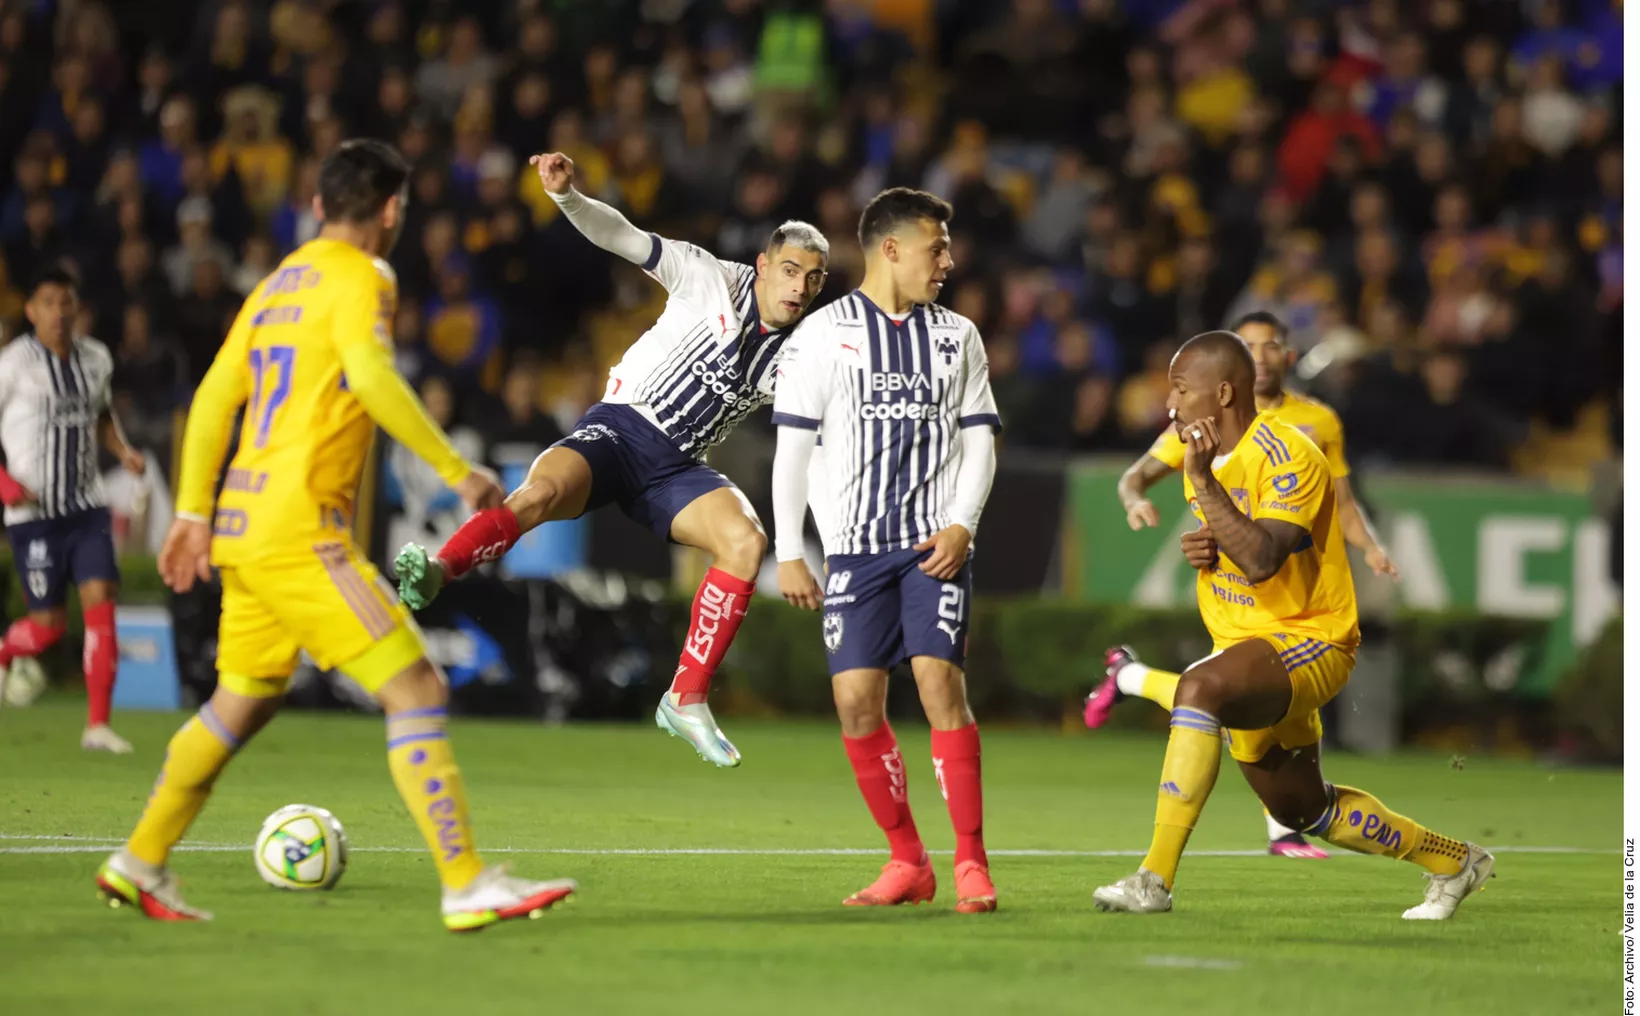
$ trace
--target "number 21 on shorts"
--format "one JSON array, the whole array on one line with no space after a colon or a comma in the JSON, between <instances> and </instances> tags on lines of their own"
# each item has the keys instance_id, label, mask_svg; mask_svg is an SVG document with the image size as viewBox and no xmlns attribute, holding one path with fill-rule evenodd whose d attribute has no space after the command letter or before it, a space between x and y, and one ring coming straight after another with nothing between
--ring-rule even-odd
<instances>
[{"instance_id":1,"label":"number 21 on shorts","mask_svg":"<svg viewBox=\"0 0 1640 1016\"><path fill-rule=\"evenodd\" d=\"M270 346L250 349L249 354L250 366L254 376L254 388L246 419L255 425L253 447L260 449L266 446L275 414L287 399L290 393L296 350L291 346Z\"/></svg>"},{"instance_id":2,"label":"number 21 on shorts","mask_svg":"<svg viewBox=\"0 0 1640 1016\"><path fill-rule=\"evenodd\" d=\"M954 583L944 583L941 587L941 596L938 607L939 621L937 627L949 637L954 645L962 631L962 624L965 612L965 595L962 587Z\"/></svg>"}]
</instances>

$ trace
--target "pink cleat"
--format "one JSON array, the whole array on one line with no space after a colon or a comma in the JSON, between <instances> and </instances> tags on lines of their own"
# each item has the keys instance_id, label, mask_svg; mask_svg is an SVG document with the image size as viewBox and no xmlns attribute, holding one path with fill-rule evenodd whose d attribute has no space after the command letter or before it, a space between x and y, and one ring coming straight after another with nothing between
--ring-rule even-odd
<instances>
[{"instance_id":1,"label":"pink cleat","mask_svg":"<svg viewBox=\"0 0 1640 1016\"><path fill-rule=\"evenodd\" d=\"M1121 668L1136 661L1132 650L1124 645L1105 650L1105 680L1085 699L1084 722L1089 729L1098 729L1106 723L1113 708L1127 697L1118 687L1117 674Z\"/></svg>"},{"instance_id":2,"label":"pink cleat","mask_svg":"<svg viewBox=\"0 0 1640 1016\"><path fill-rule=\"evenodd\" d=\"M1269 853L1274 856L1296 859L1325 859L1330 856L1325 850L1311 844L1300 834L1294 833L1271 841L1269 845Z\"/></svg>"}]
</instances>

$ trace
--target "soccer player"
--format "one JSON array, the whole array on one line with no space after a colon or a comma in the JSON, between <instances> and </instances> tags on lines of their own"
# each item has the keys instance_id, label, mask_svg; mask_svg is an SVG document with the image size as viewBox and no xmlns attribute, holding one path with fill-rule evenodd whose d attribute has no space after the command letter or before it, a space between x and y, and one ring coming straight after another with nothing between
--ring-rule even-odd
<instances>
[{"instance_id":1,"label":"soccer player","mask_svg":"<svg viewBox=\"0 0 1640 1016\"><path fill-rule=\"evenodd\" d=\"M66 631L66 594L71 581L78 589L85 630L83 666L88 696L88 722L80 738L82 749L129 753L132 746L108 726L118 660L115 608L119 577L107 499L98 466L98 447L111 452L127 471L140 476L146 468L145 456L130 447L111 408L110 384L114 361L102 342L72 334L79 305L75 278L62 268L47 269L33 284L24 310L33 330L0 349L0 440L8 466L0 471L0 493L8 537L28 608L27 615L9 626L0 645L0 691L13 661L39 655L57 642Z\"/></svg>"},{"instance_id":2,"label":"soccer player","mask_svg":"<svg viewBox=\"0 0 1640 1016\"><path fill-rule=\"evenodd\" d=\"M1254 403L1254 359L1235 333L1216 331L1196 336L1183 345L1171 363L1168 407L1184 446L1185 497L1203 526L1184 539L1184 553L1198 570L1198 601L1216 652L1178 675L1149 671L1146 679L1165 683L1173 704L1152 843L1137 873L1094 892L1100 909L1147 913L1169 910L1180 856L1219 774L1222 734L1251 787L1276 819L1288 827L1355 851L1404 859L1427 869L1429 882L1423 903L1404 912L1405 919L1444 920L1492 875L1493 857L1483 849L1434 832L1391 810L1365 791L1326 782L1320 769L1320 709L1349 679L1359 635L1352 579L1341 531L1337 493L1324 454L1301 432Z\"/></svg>"},{"instance_id":3,"label":"soccer player","mask_svg":"<svg viewBox=\"0 0 1640 1016\"><path fill-rule=\"evenodd\" d=\"M908 805L905 766L885 711L889 669L908 658L932 731L933 767L956 834L955 881L960 913L989 912L997 907L984 846L979 733L966 698L963 667L969 619L971 543L995 472L994 435L1000 428L981 339L973 322L934 303L953 265L948 228L951 206L928 193L896 187L875 197L863 212L858 232L867 260L861 288L828 306L797 329L776 389L774 422L779 427L773 486L779 584L786 599L807 609L825 608L822 624L844 744L869 810L890 841L891 857L878 880L843 902L872 907L932 900L937 882ZM814 512L826 548L827 583L823 594L803 558L803 523L816 444L822 434L826 494Z\"/></svg>"},{"instance_id":4,"label":"soccer player","mask_svg":"<svg viewBox=\"0 0 1640 1016\"><path fill-rule=\"evenodd\" d=\"M1257 310L1242 317L1232 329L1246 342L1255 362L1254 396L1257 409L1301 430L1321 449L1329 464L1338 501L1340 525L1346 541L1364 552L1367 564L1378 574L1399 576L1371 521L1352 493L1340 419L1332 409L1319 401L1284 389L1285 376L1296 360L1296 352L1287 345L1287 327L1277 316ZM1125 471L1117 486L1131 529L1159 526L1159 514L1144 492L1170 472L1182 468L1186 447L1172 427L1161 434L1148 452ZM1093 730L1105 725L1114 706L1130 695L1147 697L1169 711L1172 707L1167 681L1145 683L1143 667L1134 667L1130 650L1118 646L1107 656L1105 681L1086 698L1084 723ZM1265 812L1270 854L1299 859L1325 859L1327 852L1307 842L1303 835L1282 825Z\"/></svg>"},{"instance_id":5,"label":"soccer player","mask_svg":"<svg viewBox=\"0 0 1640 1016\"><path fill-rule=\"evenodd\" d=\"M318 237L297 249L249 296L195 396L185 432L176 517L160 554L160 571L170 587L184 593L217 566L223 589L216 691L174 737L146 808L125 846L108 858L97 875L98 888L115 906L126 902L161 920L203 920L211 916L185 903L165 862L234 754L273 717L304 649L320 667L335 667L375 695L385 711L388 764L395 784L426 841L442 886L442 918L451 931L477 930L499 921L536 914L575 891L574 881L529 882L482 863L474 842L462 777L446 736L447 682L426 655L420 630L351 538L355 494L377 424L425 460L473 508L498 504L503 492L492 476L464 462L393 368L390 326L395 314L396 280L385 260L404 222L410 166L395 150L377 141L353 140L338 147L322 162L315 214L324 222ZM239 445L217 504L212 499L235 415L244 406Z\"/></svg>"},{"instance_id":6,"label":"soccer player","mask_svg":"<svg viewBox=\"0 0 1640 1016\"><path fill-rule=\"evenodd\" d=\"M603 399L581 419L571 434L537 458L522 486L500 507L476 513L431 559L423 547L407 544L396 560L401 596L414 610L426 606L445 583L505 554L524 533L548 521L570 519L612 503L659 536L709 553L713 560L694 598L691 622L670 689L656 709L657 726L691 744L701 758L722 767L739 766L742 756L717 725L706 702L710 682L745 616L766 548L766 535L748 499L725 477L702 460L741 421L773 398L775 367L793 327L820 291L826 278L829 244L814 226L791 220L775 230L755 266L720 261L701 248L640 230L616 210L574 189L574 164L558 153L531 157L545 190L571 223L596 245L640 266L669 291L663 314L610 372Z\"/></svg>"}]
</instances>

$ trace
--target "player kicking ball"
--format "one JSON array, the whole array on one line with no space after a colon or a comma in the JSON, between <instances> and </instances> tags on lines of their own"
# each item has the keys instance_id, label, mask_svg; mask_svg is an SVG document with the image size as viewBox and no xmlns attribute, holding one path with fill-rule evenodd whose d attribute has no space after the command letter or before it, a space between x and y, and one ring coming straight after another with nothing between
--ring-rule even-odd
<instances>
[{"instance_id":1,"label":"player kicking ball","mask_svg":"<svg viewBox=\"0 0 1640 1016\"><path fill-rule=\"evenodd\" d=\"M897 187L875 197L863 212L858 233L866 255L866 275L858 290L829 305L797 329L776 389L774 422L779 427L773 486L779 584L787 600L812 611L824 607L822 626L844 745L870 812L890 841L891 857L876 882L843 901L848 906L884 906L933 900L937 881L908 804L905 764L885 712L889 669L908 658L930 724L934 770L956 834L955 881L960 913L990 912L998 905L984 847L979 733L966 698L963 667L969 619L971 543L995 473L994 435L1000 428L981 339L972 321L934 304L953 264L947 225L952 207L932 194ZM826 507L815 506L827 555L827 585L824 594L803 559L803 525L814 453L821 434Z\"/></svg>"},{"instance_id":2,"label":"player kicking ball","mask_svg":"<svg viewBox=\"0 0 1640 1016\"><path fill-rule=\"evenodd\" d=\"M830 245L815 227L795 220L777 228L754 266L720 261L701 248L640 230L614 209L575 190L573 161L557 153L532 157L543 187L570 222L595 244L640 266L667 289L668 299L659 319L611 370L602 401L589 410L569 435L535 460L525 481L500 507L481 511L461 527L433 557L415 543L403 547L395 563L402 600L418 611L432 601L444 584L504 555L524 533L548 521L571 519L611 503L664 539L705 551L714 559L694 598L689 629L670 690L656 708L657 726L690 743L701 758L723 768L739 766L742 756L719 728L706 702L710 682L746 614L766 548L766 534L745 495L702 460L735 426L774 397L775 369L791 331L825 282Z\"/></svg>"},{"instance_id":3,"label":"player kicking ball","mask_svg":"<svg viewBox=\"0 0 1640 1016\"><path fill-rule=\"evenodd\" d=\"M1346 543L1361 550L1369 567L1377 574L1398 578L1397 570L1366 513L1353 494L1341 423L1335 411L1320 401L1284 389L1286 375L1296 361L1296 352L1287 345L1288 326L1273 314L1257 310L1238 319L1232 330L1246 343L1255 363L1254 392L1256 408L1304 432L1322 451L1332 472L1340 527ZM1177 431L1170 427L1159 436L1149 451L1125 471L1116 487L1131 529L1159 526L1161 517L1144 493L1170 472L1182 469L1186 447ZM1116 704L1130 696L1144 697L1171 711L1171 684L1167 679L1147 681L1148 669L1133 660L1131 652L1122 647L1107 654L1105 680L1086 698L1084 720L1090 730L1104 726ZM1308 843L1298 831L1286 827L1265 811L1270 854L1297 859L1326 859L1326 851Z\"/></svg>"},{"instance_id":4,"label":"player kicking ball","mask_svg":"<svg viewBox=\"0 0 1640 1016\"><path fill-rule=\"evenodd\" d=\"M410 166L397 151L379 142L355 140L340 145L322 163L314 212L323 223L319 236L296 250L247 299L194 398L185 433L175 521L160 553L159 570L170 587L184 593L217 566L223 585L216 691L172 739L160 775L130 840L104 863L96 878L100 890L113 904L130 904L152 919L209 920L210 915L185 903L166 861L231 759L276 713L302 650L322 668L337 668L376 696L386 715L386 748L393 781L428 845L442 887L441 918L450 931L473 931L501 921L537 915L576 890L573 880L527 881L481 861L470 824L464 783L446 735L447 683L427 657L420 630L352 539L354 498L377 424L430 465L474 509L497 505L504 494L492 476L465 463L393 367L391 331L397 296L395 276L385 260L404 223ZM238 449L216 505L212 500L235 416L245 406Z\"/></svg>"},{"instance_id":5,"label":"player kicking ball","mask_svg":"<svg viewBox=\"0 0 1640 1016\"><path fill-rule=\"evenodd\" d=\"M1325 456L1307 436L1254 403L1254 363L1246 344L1234 333L1219 331L1197 335L1182 346L1171 364L1168 408L1184 444L1185 495L1202 528L1184 536L1184 554L1196 569L1199 607L1217 651L1178 675L1149 670L1145 679L1167 685L1173 704L1151 847L1137 873L1093 892L1100 909L1149 914L1171 910L1174 879L1187 841L1217 780L1223 736L1249 784L1277 822L1346 849L1410 861L1426 870L1429 882L1423 902L1402 914L1409 920L1445 920L1493 875L1493 856L1480 847L1442 835L1392 811L1366 791L1326 782L1320 769L1320 708L1341 690L1350 676L1359 639L1354 589L1338 516L1338 499Z\"/></svg>"},{"instance_id":6,"label":"player kicking ball","mask_svg":"<svg viewBox=\"0 0 1640 1016\"><path fill-rule=\"evenodd\" d=\"M115 615L119 577L106 494L97 464L98 448L109 450L127 471L139 476L147 469L144 456L129 446L111 408L112 357L101 342L72 334L79 307L75 277L55 267L33 282L24 311L33 329L0 350L0 441L9 468L0 469L0 496L14 564L21 579L28 614L11 625L0 642L0 700L12 663L44 653L62 638L68 621L64 604L70 582L77 586L85 627L83 665L88 697L88 721L80 739L82 749L129 753L133 748L108 725L119 659Z\"/></svg>"}]
</instances>

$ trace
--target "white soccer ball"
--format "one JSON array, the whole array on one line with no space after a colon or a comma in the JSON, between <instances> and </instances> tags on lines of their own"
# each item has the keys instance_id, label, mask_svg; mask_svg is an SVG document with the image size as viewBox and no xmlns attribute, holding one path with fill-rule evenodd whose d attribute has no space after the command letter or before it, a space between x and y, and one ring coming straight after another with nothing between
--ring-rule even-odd
<instances>
[{"instance_id":1,"label":"white soccer ball","mask_svg":"<svg viewBox=\"0 0 1640 1016\"><path fill-rule=\"evenodd\" d=\"M255 842L254 861L257 872L269 885L286 890L318 890L333 888L345 870L348 857L348 844L342 826L332 813L323 808L304 804L291 804L277 810L265 820Z\"/></svg>"},{"instance_id":2,"label":"white soccer ball","mask_svg":"<svg viewBox=\"0 0 1640 1016\"><path fill-rule=\"evenodd\" d=\"M5 679L4 704L14 707L27 707L37 700L44 691L48 683L47 675L37 660L32 657L18 657L12 662L9 674Z\"/></svg>"}]
</instances>

